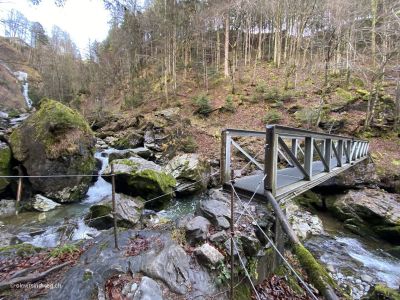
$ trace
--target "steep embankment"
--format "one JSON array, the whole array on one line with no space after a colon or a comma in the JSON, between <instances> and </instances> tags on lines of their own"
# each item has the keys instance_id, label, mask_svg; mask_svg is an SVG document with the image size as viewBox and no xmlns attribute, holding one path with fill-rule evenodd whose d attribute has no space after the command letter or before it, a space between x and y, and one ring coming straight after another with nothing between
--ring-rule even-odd
<instances>
[{"instance_id":1,"label":"steep embankment","mask_svg":"<svg viewBox=\"0 0 400 300\"><path fill-rule=\"evenodd\" d=\"M36 85L40 84L40 76L36 70L29 65L28 56L29 58L29 47L18 40L12 40L0 37L0 100L1 98L0 106L0 110L17 113L23 112L28 108L23 93L22 86L23 82L19 79L23 79L22 77L18 79L18 76L15 72L25 72L28 76L28 81Z\"/></svg>"}]
</instances>

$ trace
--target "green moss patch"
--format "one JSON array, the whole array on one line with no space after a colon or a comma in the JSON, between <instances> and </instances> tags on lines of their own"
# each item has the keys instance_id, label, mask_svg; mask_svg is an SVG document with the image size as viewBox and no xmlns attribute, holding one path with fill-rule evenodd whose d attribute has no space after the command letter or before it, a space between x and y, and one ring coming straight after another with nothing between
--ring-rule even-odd
<instances>
[{"instance_id":1,"label":"green moss patch","mask_svg":"<svg viewBox=\"0 0 400 300\"><path fill-rule=\"evenodd\" d=\"M382 284L376 284L369 292L365 298L362 299L369 300L400 300L400 292L390 288Z\"/></svg>"}]
</instances>

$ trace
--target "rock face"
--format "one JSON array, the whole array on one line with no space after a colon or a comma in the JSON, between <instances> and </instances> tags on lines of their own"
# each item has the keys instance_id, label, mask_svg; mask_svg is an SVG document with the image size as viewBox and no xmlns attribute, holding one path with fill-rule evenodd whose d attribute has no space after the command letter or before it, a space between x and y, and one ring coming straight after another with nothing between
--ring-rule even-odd
<instances>
[{"instance_id":1,"label":"rock face","mask_svg":"<svg viewBox=\"0 0 400 300\"><path fill-rule=\"evenodd\" d=\"M176 184L176 180L170 175L164 172L161 167L150 161L137 157L132 157L128 159L118 159L113 161L114 171L116 175L116 191L133 196L140 196L146 200L152 199L157 197L161 197L149 203L145 207L154 208L158 208L163 206L166 202L172 198L173 194L173 189ZM111 174L111 166L108 166L103 175ZM110 180L110 177L105 177L106 180Z\"/></svg>"},{"instance_id":2,"label":"rock face","mask_svg":"<svg viewBox=\"0 0 400 300\"><path fill-rule=\"evenodd\" d=\"M55 209L58 205L59 206L61 205L39 194L38 194L34 197L32 205L34 209L38 211L45 212Z\"/></svg>"},{"instance_id":3,"label":"rock face","mask_svg":"<svg viewBox=\"0 0 400 300\"><path fill-rule=\"evenodd\" d=\"M52 290L43 298L60 300L79 299L89 299L98 292L99 287L104 287L107 279L114 275L124 273L140 274L155 280L160 281L168 287L170 291L179 294L177 298L190 299L207 299L219 292L214 279L207 269L201 266L187 254L183 248L175 243L168 232L162 231L140 231L126 230L119 233L119 244L122 251L116 251L113 246L114 238L111 232L107 232L95 238L88 250L84 252L77 262L65 275L61 280L61 288ZM138 235L149 242L149 248L134 256L128 256L126 250L130 244ZM90 270L93 275L88 280L83 280L86 270ZM222 293L212 298L216 300L226 299L226 294Z\"/></svg>"},{"instance_id":4,"label":"rock face","mask_svg":"<svg viewBox=\"0 0 400 300\"><path fill-rule=\"evenodd\" d=\"M307 211L301 208L293 202L289 202L286 206L287 219L289 219L293 229L296 234L299 238L303 240L310 237L312 235L319 235L324 233L323 225L321 220L318 216L314 215Z\"/></svg>"},{"instance_id":5,"label":"rock face","mask_svg":"<svg viewBox=\"0 0 400 300\"><path fill-rule=\"evenodd\" d=\"M352 188L369 187L376 186L379 182L379 178L376 172L375 165L372 163L368 162L368 160L364 160L364 161L355 165L351 168L340 174L321 184L320 186L334 186L342 188Z\"/></svg>"},{"instance_id":6,"label":"rock face","mask_svg":"<svg viewBox=\"0 0 400 300\"><path fill-rule=\"evenodd\" d=\"M4 199L0 201L0 216L4 217L7 216L15 215L15 201L13 200L6 200Z\"/></svg>"},{"instance_id":7,"label":"rock face","mask_svg":"<svg viewBox=\"0 0 400 300\"><path fill-rule=\"evenodd\" d=\"M339 218L344 220L347 228L357 233L364 234L368 234L371 230L380 237L397 244L400 244L400 195L388 193L382 190L370 189L364 189L359 191L350 191L337 200L334 204L334 211Z\"/></svg>"},{"instance_id":8,"label":"rock face","mask_svg":"<svg viewBox=\"0 0 400 300\"><path fill-rule=\"evenodd\" d=\"M9 147L6 143L0 141L0 175L5 176L5 175L9 175L11 156L11 151ZM4 178L0 178L0 193L4 191L5 189L9 184L9 180Z\"/></svg>"},{"instance_id":9,"label":"rock face","mask_svg":"<svg viewBox=\"0 0 400 300\"><path fill-rule=\"evenodd\" d=\"M43 99L39 110L33 114L19 127L14 130L10 137L10 144L14 158L22 164L28 175L80 174L85 175L91 174L95 168L94 150L95 140L89 126L79 113L54 100ZM53 198L60 202L72 202L82 199L88 189L91 178L87 177L69 177L65 178L29 178L34 190L42 193L47 197Z\"/></svg>"},{"instance_id":10,"label":"rock face","mask_svg":"<svg viewBox=\"0 0 400 300\"><path fill-rule=\"evenodd\" d=\"M201 216L197 216L191 220L186 224L186 235L189 242L189 243L194 244L201 241L204 241L207 237L211 223L205 218Z\"/></svg>"},{"instance_id":11,"label":"rock face","mask_svg":"<svg viewBox=\"0 0 400 300\"><path fill-rule=\"evenodd\" d=\"M144 206L140 197L136 198L131 197L123 194L115 194L116 206L116 214L117 222L118 226L125 227L127 228L132 227L138 223L140 219L142 210ZM90 207L90 211L85 218L86 221L89 226L94 227L98 229L107 229L113 227L112 202L111 197L107 197L94 205Z\"/></svg>"},{"instance_id":12,"label":"rock face","mask_svg":"<svg viewBox=\"0 0 400 300\"><path fill-rule=\"evenodd\" d=\"M170 161L166 167L166 171L172 174L177 181L176 192L183 195L190 194L203 190L207 188L208 179L208 175L210 170L209 164L205 161L200 159L198 155L194 154L185 154L177 156Z\"/></svg>"}]
</instances>

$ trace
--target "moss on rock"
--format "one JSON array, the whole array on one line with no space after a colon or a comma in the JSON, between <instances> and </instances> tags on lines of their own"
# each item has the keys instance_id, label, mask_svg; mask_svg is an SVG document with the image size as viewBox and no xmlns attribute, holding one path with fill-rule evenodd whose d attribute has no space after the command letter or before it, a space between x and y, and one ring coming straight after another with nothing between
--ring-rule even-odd
<instances>
[{"instance_id":1,"label":"moss on rock","mask_svg":"<svg viewBox=\"0 0 400 300\"><path fill-rule=\"evenodd\" d=\"M396 290L389 288L386 286L382 284L377 284L368 292L367 296L363 297L364 300L400 300L400 292Z\"/></svg>"},{"instance_id":2,"label":"moss on rock","mask_svg":"<svg viewBox=\"0 0 400 300\"><path fill-rule=\"evenodd\" d=\"M10 167L11 155L11 151L7 144L0 142L0 175L5 176L5 175L9 175ZM0 193L4 191L4 189L8 186L9 182L9 180L5 178L0 178Z\"/></svg>"},{"instance_id":3,"label":"moss on rock","mask_svg":"<svg viewBox=\"0 0 400 300\"><path fill-rule=\"evenodd\" d=\"M85 175L91 174L95 168L94 149L95 142L93 133L90 127L83 117L76 111L54 100L48 99L43 99L40 104L40 108L34 113L19 127L14 130L10 137L10 144L14 158L23 165L28 175L80 174ZM91 179L87 177L72 177L68 178L40 178L30 179L33 189L44 194L48 197L53 197L60 202L69 202L78 200L83 198L89 186Z\"/></svg>"}]
</instances>

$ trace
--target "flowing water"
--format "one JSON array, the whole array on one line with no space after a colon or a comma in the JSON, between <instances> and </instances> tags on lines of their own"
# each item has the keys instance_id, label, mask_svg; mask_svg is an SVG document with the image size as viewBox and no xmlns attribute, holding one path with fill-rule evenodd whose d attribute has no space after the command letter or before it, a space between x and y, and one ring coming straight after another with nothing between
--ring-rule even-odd
<instances>
[{"instance_id":1,"label":"flowing water","mask_svg":"<svg viewBox=\"0 0 400 300\"><path fill-rule=\"evenodd\" d=\"M29 90L28 75L26 72L18 71L14 73L14 74L21 83L22 81L22 92L28 109L31 109L32 107L32 101L29 97L29 93L28 95Z\"/></svg>"},{"instance_id":2,"label":"flowing water","mask_svg":"<svg viewBox=\"0 0 400 300\"><path fill-rule=\"evenodd\" d=\"M319 215L323 221L325 230L329 235L312 237L305 243L306 247L324 263L341 286L351 290L354 299L360 299L369 289L372 285L378 282L382 282L392 288L397 289L400 285L400 260L393 257L385 251L392 246L384 242L358 236L351 233L345 230L340 222L325 214Z\"/></svg>"}]
</instances>

